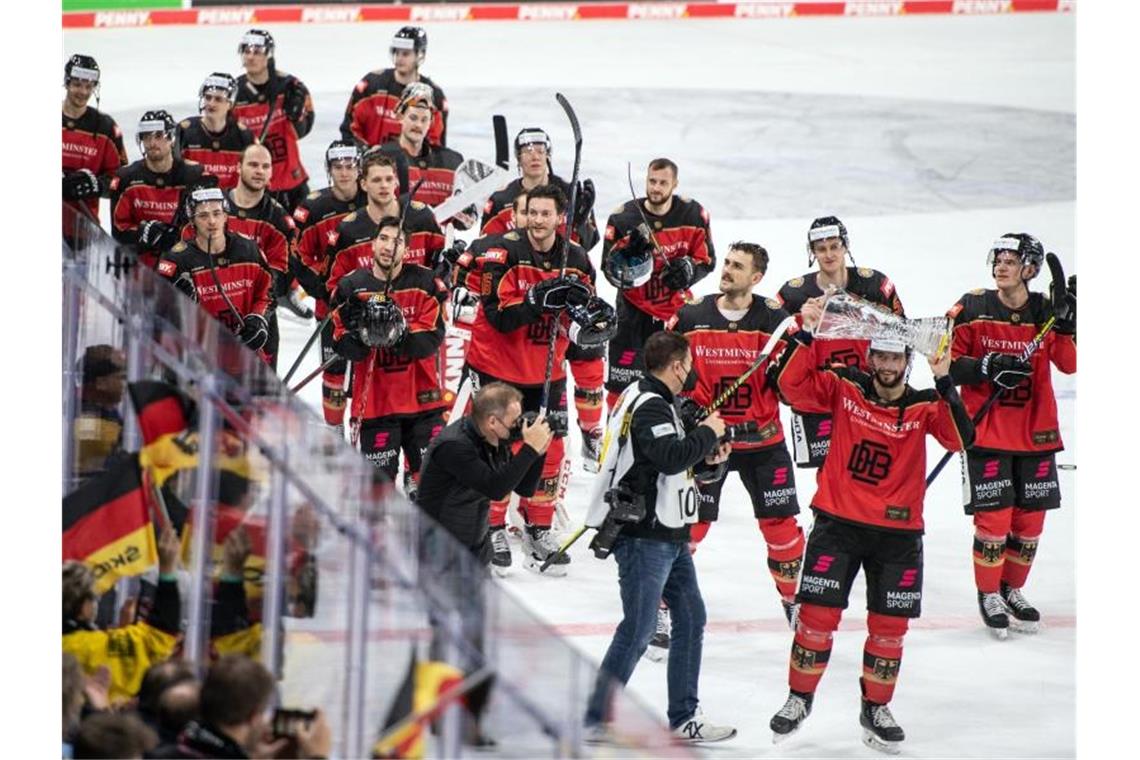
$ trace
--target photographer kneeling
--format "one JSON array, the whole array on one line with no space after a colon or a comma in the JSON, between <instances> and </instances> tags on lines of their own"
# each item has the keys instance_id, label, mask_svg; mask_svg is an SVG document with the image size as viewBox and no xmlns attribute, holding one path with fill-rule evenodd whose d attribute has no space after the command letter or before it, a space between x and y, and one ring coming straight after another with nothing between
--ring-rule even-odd
<instances>
[{"instance_id":1,"label":"photographer kneeling","mask_svg":"<svg viewBox=\"0 0 1140 760\"><path fill-rule=\"evenodd\" d=\"M607 427L601 466L586 524L599 530L590 546L601 559L613 552L618 564L623 615L601 665L585 718L588 743L608 740L608 706L616 683L626 684L655 631L658 603L663 598L672 612L672 642L668 662L668 720L678 741L711 742L733 738L736 729L706 723L699 708L698 681L706 614L689 549L690 525L698 520L698 496L691 469L700 463L715 464L727 459L730 444L718 442L725 432L725 424L715 411L687 434L676 409L675 394L694 388L697 379L687 339L676 333L661 331L648 337L643 351L647 374L623 393Z\"/></svg>"}]
</instances>

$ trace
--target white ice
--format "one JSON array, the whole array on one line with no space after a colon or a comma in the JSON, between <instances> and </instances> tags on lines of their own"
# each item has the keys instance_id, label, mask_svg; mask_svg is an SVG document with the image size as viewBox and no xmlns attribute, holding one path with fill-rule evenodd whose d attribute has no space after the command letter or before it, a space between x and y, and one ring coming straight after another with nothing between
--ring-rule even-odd
<instances>
[{"instance_id":1,"label":"white ice","mask_svg":"<svg viewBox=\"0 0 1140 760\"><path fill-rule=\"evenodd\" d=\"M890 274L911 316L941 315L965 290L992 284L984 261L988 244L1005 231L1029 231L1074 271L1074 18L1070 15L1018 13L984 17L814 18L744 21L465 23L432 25L426 70L449 96L451 143L465 154L491 160L490 113L505 112L511 128L544 125L554 137L556 171L570 174L570 133L552 94L563 89L579 111L585 140L583 174L597 181L599 220L626 197L625 161L633 161L636 179L651 156L668 155L681 166L681 189L709 208L717 251L739 238L761 242L773 257L761 294L772 295L785 280L805 272L804 234L812 217L835 213L847 223L857 261ZM904 757L1063 757L1075 755L1075 662L1074 471L1061 471L1062 509L1051 513L1026 593L1045 615L1041 634L996 642L983 631L976 609L970 554L972 527L961 511L956 462L928 492L924 612L908 636L893 712L907 732ZM864 635L863 582L854 590L811 716L798 736L774 749L766 722L785 699L790 637L765 566L763 545L740 481L730 475L720 518L695 556L709 617L701 679L702 704L709 718L739 727L738 738L707 753L711 756L872 757L858 740L858 680ZM95 54L103 69L103 103L129 134L143 109L167 106L178 119L194 112L196 87L211 70L237 70L237 28L155 28L68 32L64 49ZM314 189L324 184L321 153L336 131L350 88L366 70L384 66L390 28L383 25L276 26L279 67L300 76L314 92L318 126L301 144ZM563 580L536 577L517 566L504 585L549 621L575 633L572 642L599 660L620 617L615 564L594 560L583 541L573 548L570 575ZM1075 464L1075 379L1054 373L1066 449L1058 461ZM665 666L642 661L629 686L663 715L665 704ZM286 368L313 327L284 318L281 359ZM588 479L576 461L567 504L572 520L582 519ZM804 525L814 486L810 471L797 471ZM313 382L301 395L319 410L319 385ZM930 371L919 365L911 382L928 385ZM717 280L712 275L695 288L710 293ZM577 460L578 438L573 432L567 448ZM312 354L300 372L317 366ZM942 452L930 445L930 463Z\"/></svg>"}]
</instances>

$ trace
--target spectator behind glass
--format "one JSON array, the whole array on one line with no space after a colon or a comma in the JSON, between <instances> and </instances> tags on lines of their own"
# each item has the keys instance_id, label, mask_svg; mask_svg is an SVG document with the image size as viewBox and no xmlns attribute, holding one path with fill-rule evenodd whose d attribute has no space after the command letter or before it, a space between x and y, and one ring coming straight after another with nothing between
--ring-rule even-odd
<instances>
[{"instance_id":1,"label":"spectator behind glass","mask_svg":"<svg viewBox=\"0 0 1140 760\"><path fill-rule=\"evenodd\" d=\"M104 471L108 458L121 451L123 420L120 408L126 385L126 362L123 353L109 345L102 344L88 347L85 351L78 368L83 378L79 411L74 422L75 458L75 473L83 479Z\"/></svg>"},{"instance_id":2,"label":"spectator behind glass","mask_svg":"<svg viewBox=\"0 0 1140 760\"><path fill-rule=\"evenodd\" d=\"M64 755L69 756L70 742L78 728L85 699L84 695L85 677L75 657L64 652L62 666L62 738L65 749Z\"/></svg>"},{"instance_id":3,"label":"spectator behind glass","mask_svg":"<svg viewBox=\"0 0 1140 760\"><path fill-rule=\"evenodd\" d=\"M82 722L73 742L73 757L77 759L92 758L141 758L157 745L157 736L135 715L128 713L117 713L105 712L91 715Z\"/></svg>"},{"instance_id":4,"label":"spectator behind glass","mask_svg":"<svg viewBox=\"0 0 1140 760\"><path fill-rule=\"evenodd\" d=\"M137 709L140 716L147 725L156 731L162 744L173 743L179 733L189 721L197 718L198 698L198 684L194 670L187 664L178 660L165 660L151 666L144 675L137 697ZM177 692L168 698L168 692ZM167 709L164 715L164 699Z\"/></svg>"}]
</instances>

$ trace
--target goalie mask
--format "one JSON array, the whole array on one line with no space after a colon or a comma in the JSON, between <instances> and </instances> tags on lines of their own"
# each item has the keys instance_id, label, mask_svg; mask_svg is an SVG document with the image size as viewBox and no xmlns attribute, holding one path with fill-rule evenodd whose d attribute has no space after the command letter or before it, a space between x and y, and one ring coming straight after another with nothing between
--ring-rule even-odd
<instances>
[{"instance_id":1,"label":"goalie mask","mask_svg":"<svg viewBox=\"0 0 1140 760\"><path fill-rule=\"evenodd\" d=\"M406 84L395 112L400 116L410 107L423 107L435 112L434 95L432 87L426 83L417 81Z\"/></svg>"},{"instance_id":2,"label":"goalie mask","mask_svg":"<svg viewBox=\"0 0 1140 760\"><path fill-rule=\"evenodd\" d=\"M590 296L586 303L567 303L566 310L571 320L568 333L571 341L577 345L584 348L603 345L615 335L617 330L617 315L613 307L597 296Z\"/></svg>"},{"instance_id":3,"label":"goalie mask","mask_svg":"<svg viewBox=\"0 0 1140 760\"><path fill-rule=\"evenodd\" d=\"M370 347L388 348L396 344L406 331L406 322L402 310L392 300L383 300L377 295L365 302L358 336L364 344Z\"/></svg>"},{"instance_id":4,"label":"goalie mask","mask_svg":"<svg viewBox=\"0 0 1140 760\"><path fill-rule=\"evenodd\" d=\"M1026 233L1007 233L993 243L987 257L987 263L991 268L991 274L997 262L997 254L1003 252L1010 252L1015 254L1020 258L1023 269L1028 266L1034 266L1034 272L1028 277L1022 276L1022 281L1028 281L1034 279L1040 271L1044 260L1044 252L1042 244L1034 237Z\"/></svg>"}]
</instances>

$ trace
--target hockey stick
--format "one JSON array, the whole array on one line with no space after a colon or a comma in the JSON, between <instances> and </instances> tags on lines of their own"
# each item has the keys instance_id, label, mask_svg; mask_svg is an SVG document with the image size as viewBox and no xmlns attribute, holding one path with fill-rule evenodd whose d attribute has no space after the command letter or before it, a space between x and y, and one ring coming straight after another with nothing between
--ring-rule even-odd
<instances>
[{"instance_id":1,"label":"hockey stick","mask_svg":"<svg viewBox=\"0 0 1140 760\"><path fill-rule=\"evenodd\" d=\"M212 237L207 237L207 259L212 277L219 294L234 315L237 321L237 325L235 328L235 335L240 333L245 320L225 292L219 279L213 259L212 248Z\"/></svg>"},{"instance_id":2,"label":"hockey stick","mask_svg":"<svg viewBox=\"0 0 1140 760\"><path fill-rule=\"evenodd\" d=\"M269 57L267 65L268 69L267 92L267 111L266 118L257 141L263 145L272 119L278 93L274 92L274 85L276 82L276 72L275 55Z\"/></svg>"},{"instance_id":3,"label":"hockey stick","mask_svg":"<svg viewBox=\"0 0 1140 760\"><path fill-rule=\"evenodd\" d=\"M312 380L323 372L323 371L341 358L335 355L323 363L316 369L299 382L296 386L290 389L290 392L297 393Z\"/></svg>"},{"instance_id":4,"label":"hockey stick","mask_svg":"<svg viewBox=\"0 0 1140 760\"><path fill-rule=\"evenodd\" d=\"M324 319L318 325L315 331L309 338L285 376L282 381L286 386L298 368L303 359L326 327L330 322L334 313L340 309L339 305L335 308L331 309Z\"/></svg>"},{"instance_id":5,"label":"hockey stick","mask_svg":"<svg viewBox=\"0 0 1140 760\"><path fill-rule=\"evenodd\" d=\"M1020 357L1021 361L1028 362L1042 344L1048 332L1053 328L1056 321L1056 315L1051 315L1031 341L1027 344ZM997 386L972 419L972 423L977 426L1001 395L1007 389ZM949 461L954 452L947 451L942 457L926 478L925 485L929 487Z\"/></svg>"},{"instance_id":6,"label":"hockey stick","mask_svg":"<svg viewBox=\"0 0 1140 760\"><path fill-rule=\"evenodd\" d=\"M495 159L496 165L505 170L509 170L509 146L507 126L505 116L496 113L492 118L496 157Z\"/></svg>"},{"instance_id":7,"label":"hockey stick","mask_svg":"<svg viewBox=\"0 0 1140 760\"><path fill-rule=\"evenodd\" d=\"M581 162L582 136L579 121L573 109L563 94L556 92L556 99L565 112L570 122L575 142L575 155L572 176L570 183L570 195L566 210L566 219L572 225L577 199L577 188ZM549 397L560 317L557 313L552 320L540 406L544 413L549 413ZM563 240L559 278L565 278L572 230L568 228Z\"/></svg>"},{"instance_id":8,"label":"hockey stick","mask_svg":"<svg viewBox=\"0 0 1140 760\"><path fill-rule=\"evenodd\" d=\"M653 254L654 258L660 258L664 264L666 260L660 250L660 245L655 236L646 214L642 206L638 201L632 178L631 162L627 162L627 180L632 199L636 207L650 237L650 241L653 246Z\"/></svg>"}]
</instances>

